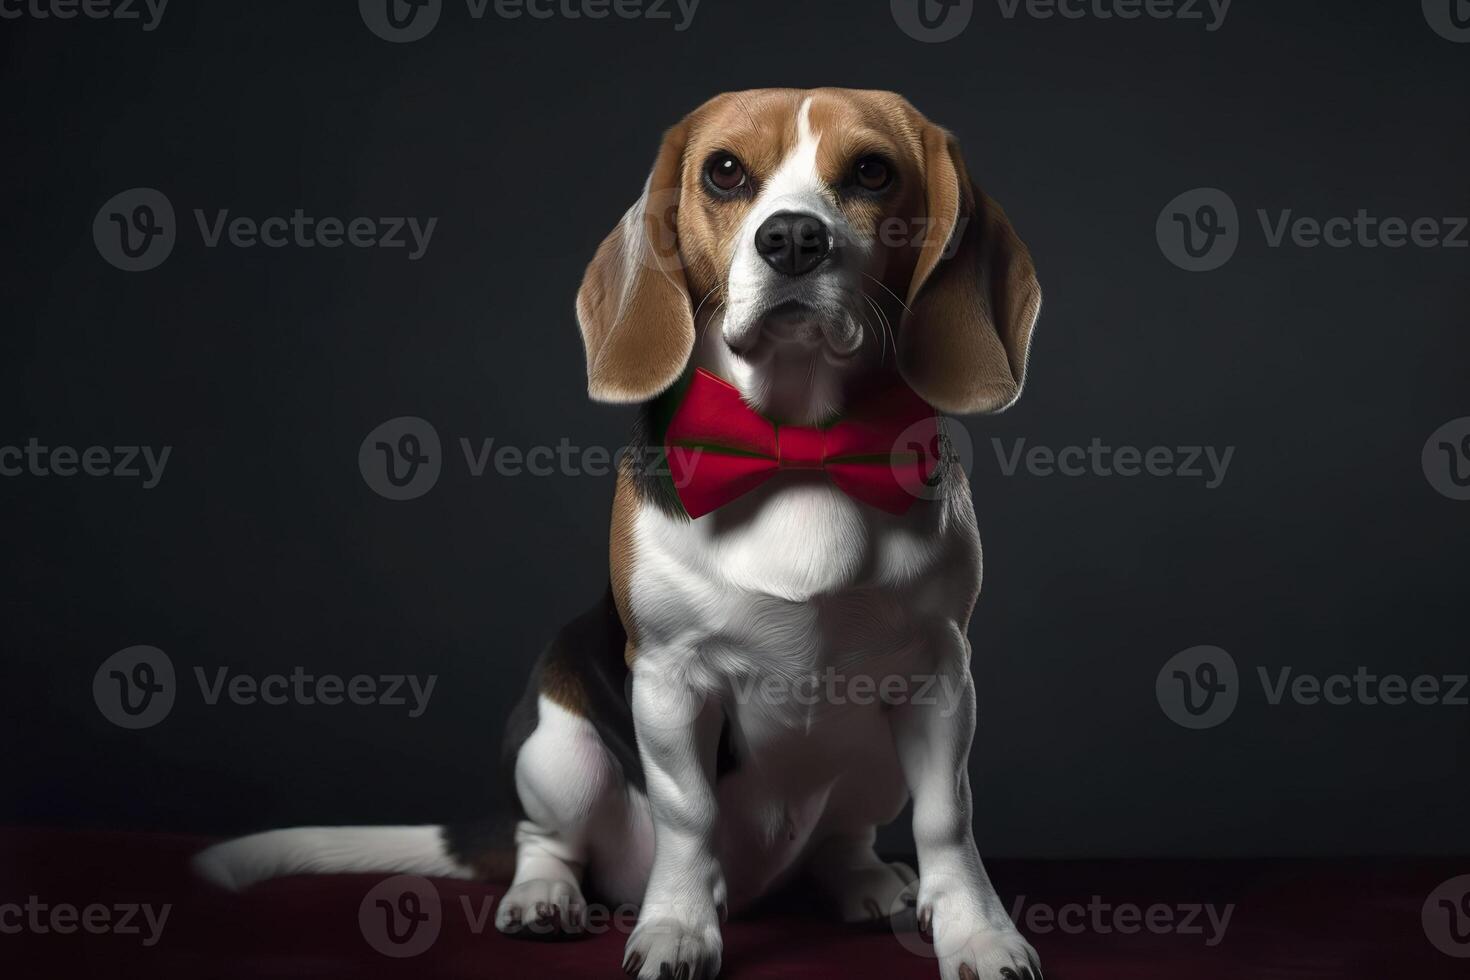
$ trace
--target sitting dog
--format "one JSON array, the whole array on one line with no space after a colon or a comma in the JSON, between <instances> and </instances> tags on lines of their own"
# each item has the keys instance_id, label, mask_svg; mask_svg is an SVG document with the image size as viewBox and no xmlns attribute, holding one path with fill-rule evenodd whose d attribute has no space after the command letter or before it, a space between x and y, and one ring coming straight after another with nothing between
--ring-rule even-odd
<instances>
[{"instance_id":1,"label":"sitting dog","mask_svg":"<svg viewBox=\"0 0 1470 980\"><path fill-rule=\"evenodd\" d=\"M599 605L564 628L540 659L506 738L520 812L513 883L497 908L496 927L509 933L579 926L585 891L642 907L622 965L639 979L714 977L722 959L721 920L802 873L817 883L847 921L912 917L934 944L943 980L1040 980L1038 957L1007 917L976 852L967 760L976 722L967 628L981 579L981 550L968 482L947 451L935 413L998 413L1019 397L1041 296L1030 257L999 207L973 186L955 139L890 92L821 89L754 91L717 96L667 131L642 195L599 247L576 299L592 399L642 405L637 453L624 457L612 506L610 591ZM462 827L280 830L211 847L195 860L201 873L231 888L290 871L389 870L473 878L484 865L483 835ZM911 797L919 874L874 852L875 828L895 820ZM938 698L903 697L884 683L893 678L927 678Z\"/></svg>"}]
</instances>

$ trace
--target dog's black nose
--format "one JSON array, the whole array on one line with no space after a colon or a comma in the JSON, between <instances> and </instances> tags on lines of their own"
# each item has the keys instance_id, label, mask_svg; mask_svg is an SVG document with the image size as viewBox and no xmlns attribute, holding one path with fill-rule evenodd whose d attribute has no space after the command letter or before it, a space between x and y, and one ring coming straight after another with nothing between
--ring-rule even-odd
<instances>
[{"instance_id":1,"label":"dog's black nose","mask_svg":"<svg viewBox=\"0 0 1470 980\"><path fill-rule=\"evenodd\" d=\"M765 220L756 232L755 241L756 250L771 267L788 276L801 276L825 261L831 250L831 234L825 223L810 215L784 211L775 213Z\"/></svg>"}]
</instances>

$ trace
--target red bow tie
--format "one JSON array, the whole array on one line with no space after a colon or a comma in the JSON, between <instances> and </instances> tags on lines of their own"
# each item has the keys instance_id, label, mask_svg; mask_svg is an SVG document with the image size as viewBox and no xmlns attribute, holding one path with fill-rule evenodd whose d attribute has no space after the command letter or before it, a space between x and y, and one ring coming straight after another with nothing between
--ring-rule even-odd
<instances>
[{"instance_id":1,"label":"red bow tie","mask_svg":"<svg viewBox=\"0 0 1470 980\"><path fill-rule=\"evenodd\" d=\"M698 518L757 488L780 470L823 470L835 485L851 497L892 514L903 514L930 484L938 462L938 419L931 407L905 385L892 387L857 407L849 416L827 428L777 425L750 409L733 385L699 368L665 432L665 450L678 496L691 518Z\"/></svg>"}]
</instances>

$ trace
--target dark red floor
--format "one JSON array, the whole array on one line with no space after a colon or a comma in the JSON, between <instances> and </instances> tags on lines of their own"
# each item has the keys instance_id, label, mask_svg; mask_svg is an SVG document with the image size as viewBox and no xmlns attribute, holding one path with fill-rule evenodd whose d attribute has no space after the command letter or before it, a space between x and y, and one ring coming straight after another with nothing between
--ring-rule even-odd
<instances>
[{"instance_id":1,"label":"dark red floor","mask_svg":"<svg viewBox=\"0 0 1470 980\"><path fill-rule=\"evenodd\" d=\"M515 941L475 922L501 892L500 886L437 880L440 932L424 952L408 958L392 958L374 950L359 921L359 910L380 876L295 877L265 884L242 897L217 894L188 876L185 859L202 841L177 836L0 831L0 976L17 979L148 977L151 980L371 976L474 979L617 977L626 932L608 927L600 936L564 943ZM1470 957L1470 940L1456 948L1447 921L1422 917L1429 894L1448 879L1470 873L1470 860L1179 862L995 862L991 865L1008 907L1023 897L1022 928L1040 951L1049 980L1212 980L1212 978L1470 978L1470 958L1454 958L1434 946L1431 932L1452 950ZM938 970L914 938L833 925L813 900L793 894L757 916L727 924L725 978L934 978ZM138 935L78 932L40 935L27 924L15 934L16 917L3 909L34 897L45 908L130 905L173 906L155 944L144 946L150 929L140 912ZM1126 905L1167 908L1177 922L1189 915L1189 907L1213 905L1218 917L1234 906L1221 937L1203 912L1193 920L1200 933L1162 926L1162 909L1153 909L1156 926L1125 935L1117 927L1132 927ZM1048 914L1068 915L1065 930L1046 922Z\"/></svg>"}]
</instances>

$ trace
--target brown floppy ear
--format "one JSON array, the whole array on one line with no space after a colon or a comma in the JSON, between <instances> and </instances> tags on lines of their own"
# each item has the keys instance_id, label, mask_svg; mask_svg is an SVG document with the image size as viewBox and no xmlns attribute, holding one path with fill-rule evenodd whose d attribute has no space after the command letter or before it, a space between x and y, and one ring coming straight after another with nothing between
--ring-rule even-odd
<instances>
[{"instance_id":1,"label":"brown floppy ear","mask_svg":"<svg viewBox=\"0 0 1470 980\"><path fill-rule=\"evenodd\" d=\"M925 125L924 144L929 225L916 264L899 341L901 371L910 386L938 410L958 414L1003 411L1016 401L1023 386L1032 331L1040 309L1041 294L1031 257L999 206L972 185L955 138L937 126Z\"/></svg>"},{"instance_id":2,"label":"brown floppy ear","mask_svg":"<svg viewBox=\"0 0 1470 980\"><path fill-rule=\"evenodd\" d=\"M586 353L589 395L596 401L622 403L646 401L669 387L682 373L693 347L694 331L691 306L678 246L677 215L687 122L668 130L642 195L602 243L586 271L577 296L576 310Z\"/></svg>"}]
</instances>

